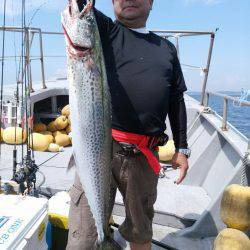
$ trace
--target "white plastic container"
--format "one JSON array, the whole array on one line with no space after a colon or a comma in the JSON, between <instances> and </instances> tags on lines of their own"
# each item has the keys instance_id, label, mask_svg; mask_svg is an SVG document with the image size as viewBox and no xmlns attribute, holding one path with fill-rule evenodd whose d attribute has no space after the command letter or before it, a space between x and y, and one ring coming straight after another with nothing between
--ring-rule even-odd
<instances>
[{"instance_id":1,"label":"white plastic container","mask_svg":"<svg viewBox=\"0 0 250 250\"><path fill-rule=\"evenodd\" d=\"M48 221L48 200L44 198L24 197L17 195L0 195L0 249L3 250L7 249L10 250L15 250L19 249L28 250L43 250L48 249L46 242L46 229Z\"/></svg>"}]
</instances>

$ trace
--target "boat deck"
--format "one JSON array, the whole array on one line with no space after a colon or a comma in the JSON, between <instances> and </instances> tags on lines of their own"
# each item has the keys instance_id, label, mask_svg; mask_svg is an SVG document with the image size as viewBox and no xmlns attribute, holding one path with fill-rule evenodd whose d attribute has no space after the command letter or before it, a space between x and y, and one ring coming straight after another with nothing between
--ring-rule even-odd
<instances>
[{"instance_id":1,"label":"boat deck","mask_svg":"<svg viewBox=\"0 0 250 250\"><path fill-rule=\"evenodd\" d=\"M177 186L174 182L178 177L180 171L169 168L165 171L165 177L159 179L157 200L155 204L154 231L154 239L158 240L177 249L185 250L204 249L212 249L212 244L214 237L225 226L220 219L219 210L220 201L224 188L231 183L241 183L241 177L242 159L247 148L247 139L229 124L229 131L221 131L221 118L213 112L203 112L203 109L196 100L186 95L185 100L187 108L188 122L188 143L192 151L189 161L190 168L187 176L182 184ZM74 180L74 167L67 172L67 167L72 151L72 147L66 147L63 152L56 153L46 152L35 152L35 161L39 168L39 172L37 175L37 185L42 184L42 188L52 194L60 190L69 190ZM12 153L13 145L1 144L0 173L2 179L11 179L12 173L13 158ZM65 81L60 81L60 88L54 88L59 85L57 80L51 85L54 90L48 89L43 90L33 93L31 98L33 103L41 100L45 98L54 98L55 95L67 95L67 91L65 85ZM117 223L121 223L124 213L124 208L122 198L118 191L113 213ZM20 144L17 148L18 155L16 161L20 163L22 151ZM170 136L171 139L171 131L167 131ZM119 238L117 231L115 236ZM160 249L159 247L155 247L152 249Z\"/></svg>"},{"instance_id":2,"label":"boat deck","mask_svg":"<svg viewBox=\"0 0 250 250\"><path fill-rule=\"evenodd\" d=\"M202 250L212 250L213 248L213 244L215 237L209 237L202 239L196 239L180 236L178 236L178 232L181 230L171 227L169 227L156 224L153 224L153 239L168 246L170 250ZM124 250L130 250L129 243L125 241L119 233L118 230L115 230L114 237L115 240L121 245ZM114 216L114 220L117 224L121 224L122 223L124 218L119 216ZM152 243L152 250L158 250L167 249L162 247L161 247Z\"/></svg>"}]
</instances>

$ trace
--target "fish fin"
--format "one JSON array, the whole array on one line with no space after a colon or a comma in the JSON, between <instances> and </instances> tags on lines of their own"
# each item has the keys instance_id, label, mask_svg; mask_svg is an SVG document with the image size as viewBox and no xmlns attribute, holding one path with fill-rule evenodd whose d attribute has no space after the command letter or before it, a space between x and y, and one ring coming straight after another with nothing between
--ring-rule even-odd
<instances>
[{"instance_id":1,"label":"fish fin","mask_svg":"<svg viewBox=\"0 0 250 250\"><path fill-rule=\"evenodd\" d=\"M74 153L72 153L69 160L67 168L67 170L68 172L71 168L76 166L74 155Z\"/></svg>"},{"instance_id":2,"label":"fish fin","mask_svg":"<svg viewBox=\"0 0 250 250\"><path fill-rule=\"evenodd\" d=\"M106 237L103 243L100 244L102 245L99 245L97 249L100 250L122 250L122 248L114 239L110 237Z\"/></svg>"}]
</instances>

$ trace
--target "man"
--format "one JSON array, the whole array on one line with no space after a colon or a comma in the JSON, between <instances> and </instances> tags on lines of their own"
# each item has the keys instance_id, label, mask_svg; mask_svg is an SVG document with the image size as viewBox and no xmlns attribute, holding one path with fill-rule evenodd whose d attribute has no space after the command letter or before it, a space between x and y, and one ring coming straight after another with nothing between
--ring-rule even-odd
<instances>
[{"instance_id":1,"label":"man","mask_svg":"<svg viewBox=\"0 0 250 250\"><path fill-rule=\"evenodd\" d=\"M186 153L187 149L186 128L186 110L183 95L186 88L175 47L168 41L146 30L146 22L153 4L153 0L112 0L116 18L115 22L95 9L95 13L102 43L112 102L112 132L114 143L112 166L112 197L110 203L110 211L114 205L115 192L117 187L123 196L126 213L125 222L120 226L119 231L124 238L129 241L132 250L151 249L153 211L153 205L156 199L159 168L157 157L156 147L165 141L164 132L166 128L165 120L168 113L176 149L172 161L173 169L180 167L180 176L176 183L181 183L187 173L188 165ZM93 217L91 213L78 176L76 175L75 182L71 190L71 205L69 219L69 235L67 249L93 249L97 235ZM83 9L84 0L78 0L79 9Z\"/></svg>"}]
</instances>

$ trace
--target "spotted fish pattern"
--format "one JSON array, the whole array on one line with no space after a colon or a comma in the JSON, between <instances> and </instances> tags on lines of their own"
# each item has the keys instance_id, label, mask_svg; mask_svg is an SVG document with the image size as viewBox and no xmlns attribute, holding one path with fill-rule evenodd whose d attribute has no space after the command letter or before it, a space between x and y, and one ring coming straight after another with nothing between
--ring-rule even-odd
<instances>
[{"instance_id":1,"label":"spotted fish pattern","mask_svg":"<svg viewBox=\"0 0 250 250\"><path fill-rule=\"evenodd\" d=\"M98 234L98 243L103 242L107 232L109 191L111 171L110 169L111 155L111 145L112 141L111 132L111 113L110 94L108 86L104 61L100 37L92 6L92 1L88 1L82 12L79 12L78 6L75 0L71 0L68 7L62 12L61 19L65 35L69 86L69 99L71 115L72 139L73 151L76 167L87 198L92 213L95 220Z\"/></svg>"}]
</instances>

